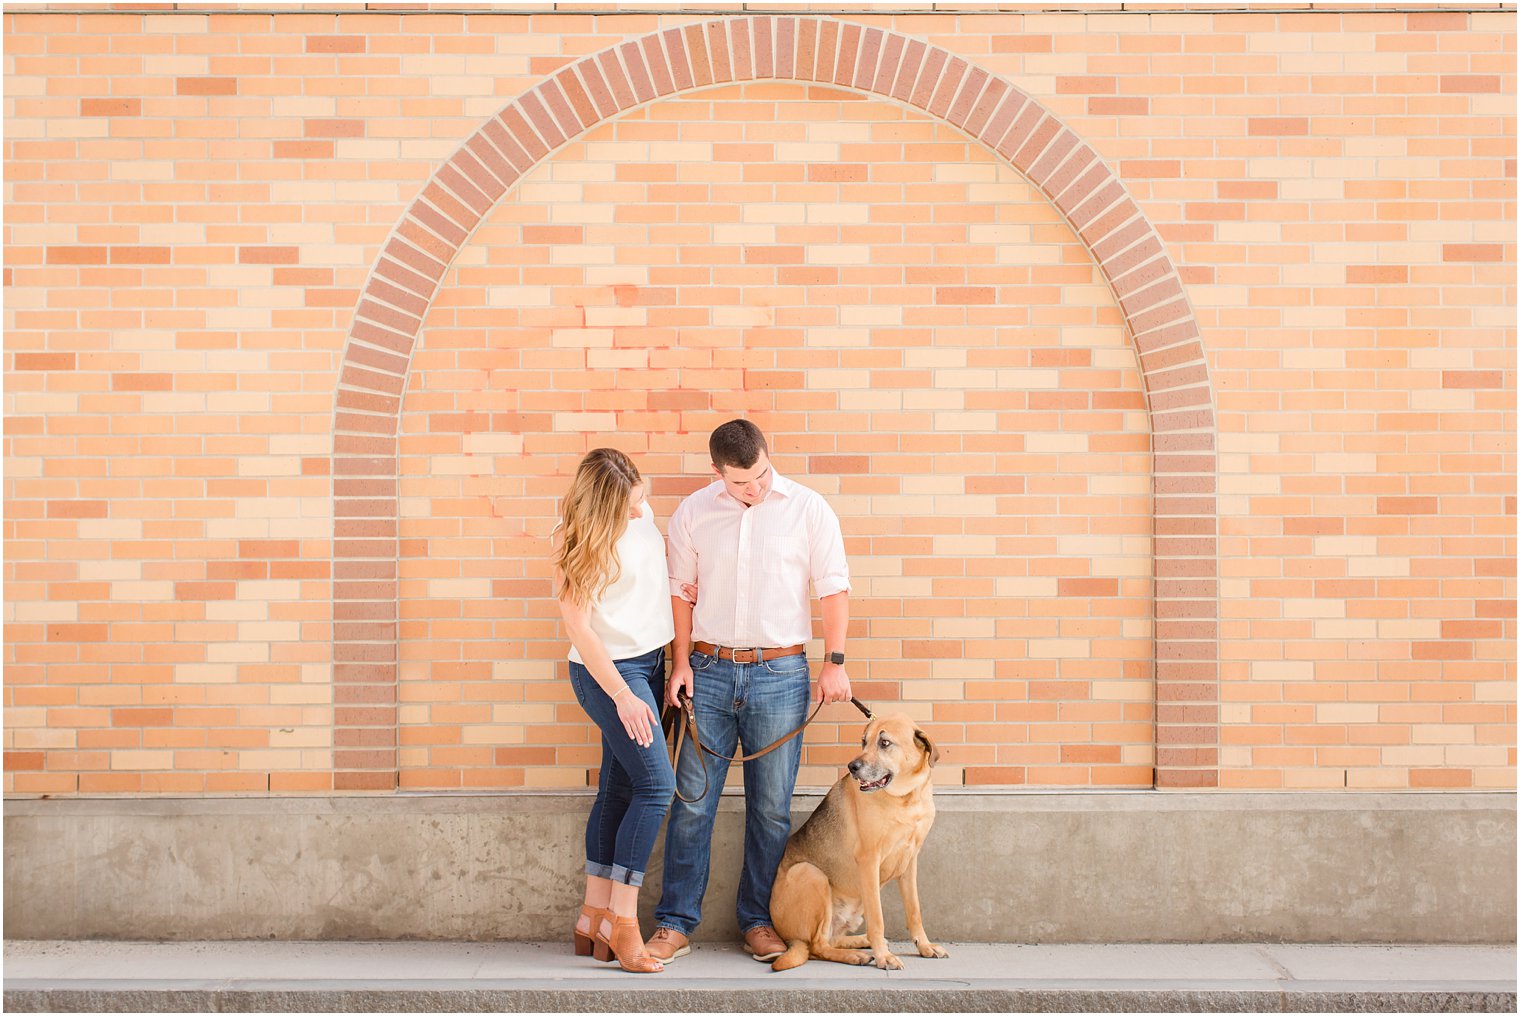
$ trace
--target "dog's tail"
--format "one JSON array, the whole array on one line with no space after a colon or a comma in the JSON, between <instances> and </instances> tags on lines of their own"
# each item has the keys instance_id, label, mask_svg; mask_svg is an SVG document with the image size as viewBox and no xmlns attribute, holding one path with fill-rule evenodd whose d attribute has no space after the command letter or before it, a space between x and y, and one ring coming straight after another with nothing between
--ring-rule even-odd
<instances>
[{"instance_id":1,"label":"dog's tail","mask_svg":"<svg viewBox=\"0 0 1520 1016\"><path fill-rule=\"evenodd\" d=\"M789 943L789 949L771 963L772 971L782 971L797 967L808 961L810 957L809 942L802 940L794 940Z\"/></svg>"}]
</instances>

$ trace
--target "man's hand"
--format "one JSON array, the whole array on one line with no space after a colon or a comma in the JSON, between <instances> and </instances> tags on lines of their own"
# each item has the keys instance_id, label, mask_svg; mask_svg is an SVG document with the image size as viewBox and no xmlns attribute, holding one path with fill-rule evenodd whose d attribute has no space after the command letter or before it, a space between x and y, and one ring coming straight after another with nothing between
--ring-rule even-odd
<instances>
[{"instance_id":1,"label":"man's hand","mask_svg":"<svg viewBox=\"0 0 1520 1016\"><path fill-rule=\"evenodd\" d=\"M679 692L683 687L688 697L692 697L694 693L694 678L689 659L678 658L673 661L671 676L667 684L665 698L668 705L679 706Z\"/></svg>"},{"instance_id":2,"label":"man's hand","mask_svg":"<svg viewBox=\"0 0 1520 1016\"><path fill-rule=\"evenodd\" d=\"M852 697L850 681L843 665L830 663L825 663L819 673L814 690L813 699L816 703L820 700L825 703L848 702Z\"/></svg>"}]
</instances>

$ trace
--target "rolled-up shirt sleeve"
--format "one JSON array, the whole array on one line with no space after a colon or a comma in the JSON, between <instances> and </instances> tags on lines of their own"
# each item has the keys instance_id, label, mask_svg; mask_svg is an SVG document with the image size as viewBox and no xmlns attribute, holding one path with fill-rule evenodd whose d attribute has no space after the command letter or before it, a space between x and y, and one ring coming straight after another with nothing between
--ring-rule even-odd
<instances>
[{"instance_id":1,"label":"rolled-up shirt sleeve","mask_svg":"<svg viewBox=\"0 0 1520 1016\"><path fill-rule=\"evenodd\" d=\"M838 517L826 501L820 497L815 499L808 516L810 554L810 575L816 595L821 598L851 589L849 571Z\"/></svg>"},{"instance_id":2,"label":"rolled-up shirt sleeve","mask_svg":"<svg viewBox=\"0 0 1520 1016\"><path fill-rule=\"evenodd\" d=\"M669 523L667 545L667 562L671 596L682 596L681 586L688 583L693 584L697 582L697 558L690 531L688 501L683 501L672 515Z\"/></svg>"}]
</instances>

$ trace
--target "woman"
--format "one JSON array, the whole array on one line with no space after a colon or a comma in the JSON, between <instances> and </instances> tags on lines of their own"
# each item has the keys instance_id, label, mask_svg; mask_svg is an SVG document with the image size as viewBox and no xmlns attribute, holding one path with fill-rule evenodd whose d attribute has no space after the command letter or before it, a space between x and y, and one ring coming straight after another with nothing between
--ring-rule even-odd
<instances>
[{"instance_id":1,"label":"woman","mask_svg":"<svg viewBox=\"0 0 1520 1016\"><path fill-rule=\"evenodd\" d=\"M646 953L637 918L638 895L650 854L674 793L674 776L657 719L665 685L664 648L674 636L664 544L645 498L646 487L631 460L619 450L595 449L582 460L565 501L553 548L554 574L560 610L571 642L570 677L577 700L603 733L599 787L586 829L587 879L584 902L574 929L575 953L605 960L615 957L624 970L641 973L662 971L664 965Z\"/></svg>"}]
</instances>

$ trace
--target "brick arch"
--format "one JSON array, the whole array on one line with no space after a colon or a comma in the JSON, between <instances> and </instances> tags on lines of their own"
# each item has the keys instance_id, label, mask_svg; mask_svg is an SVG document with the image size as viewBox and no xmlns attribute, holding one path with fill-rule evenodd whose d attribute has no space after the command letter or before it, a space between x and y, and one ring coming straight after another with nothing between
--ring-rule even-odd
<instances>
[{"instance_id":1,"label":"brick arch","mask_svg":"<svg viewBox=\"0 0 1520 1016\"><path fill-rule=\"evenodd\" d=\"M1114 293L1139 357L1153 440L1157 787L1218 786L1217 506L1214 398L1197 326L1178 274L1157 234L1116 176L1082 140L1035 100L1005 81L945 50L897 33L823 17L755 15L700 22L659 31L580 59L521 94L481 127L437 170L387 239L360 296L340 367L334 426L334 789L389 790L397 783L397 737L399 529L398 424L412 353L440 281L476 227L515 182L564 143L626 110L680 92L728 83L767 79L826 84L904 103L946 121L999 154L1045 194L1085 244Z\"/></svg>"}]
</instances>

